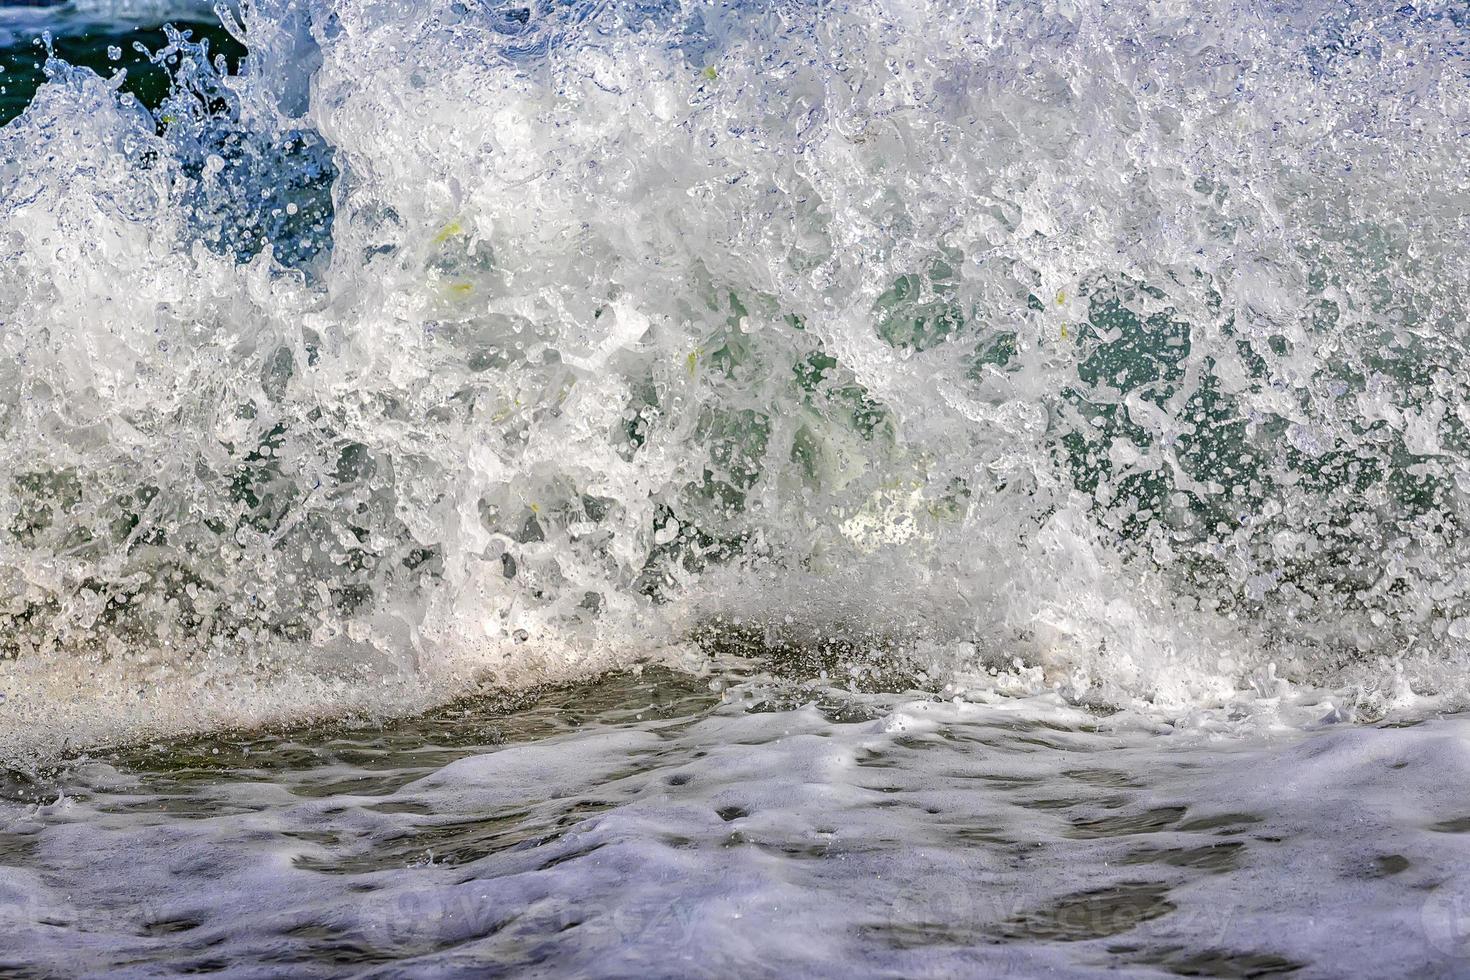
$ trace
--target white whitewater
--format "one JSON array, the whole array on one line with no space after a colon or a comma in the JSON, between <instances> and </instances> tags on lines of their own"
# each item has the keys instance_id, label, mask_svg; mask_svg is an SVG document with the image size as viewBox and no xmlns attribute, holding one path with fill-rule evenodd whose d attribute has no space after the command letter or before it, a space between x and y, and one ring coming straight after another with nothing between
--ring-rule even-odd
<instances>
[{"instance_id":1,"label":"white whitewater","mask_svg":"<svg viewBox=\"0 0 1470 980\"><path fill-rule=\"evenodd\" d=\"M0 628L4 742L16 752L135 736L362 710L408 711L470 688L557 680L683 645L690 629L721 614L808 637L843 633L921 649L938 683L1001 675L998 689L1057 690L1076 702L1183 709L1224 704L1260 673L1341 693L1372 715L1464 693L1467 609L1462 517L1470 484L1464 393L1470 121L1464 18L1453 11L1311 4L1192 13L1141 3L408 4L260 0L225 16L252 49L241 75L222 77L186 42L173 51L176 95L153 116L95 74L57 63L29 109L0 133Z\"/></svg>"},{"instance_id":2,"label":"white whitewater","mask_svg":"<svg viewBox=\"0 0 1470 980\"><path fill-rule=\"evenodd\" d=\"M177 32L155 57L174 82L162 105L143 105L112 79L53 57L29 107L0 131L0 974L145 976L826 975L1466 975L1469 952L1470 688L1470 367L1470 18L1451 4L1062 2L578 0L253 0L218 12L250 52L238 73ZM0 14L0 48L37 27L153 23L199 5L73 2Z\"/></svg>"}]
</instances>

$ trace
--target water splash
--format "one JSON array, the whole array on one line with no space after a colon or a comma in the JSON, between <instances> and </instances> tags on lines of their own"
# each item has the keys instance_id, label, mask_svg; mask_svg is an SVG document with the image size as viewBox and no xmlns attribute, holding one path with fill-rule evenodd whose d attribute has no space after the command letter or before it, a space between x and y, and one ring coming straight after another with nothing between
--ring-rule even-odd
<instances>
[{"instance_id":1,"label":"water splash","mask_svg":"<svg viewBox=\"0 0 1470 980\"><path fill-rule=\"evenodd\" d=\"M1464 18L1436 7L1246 6L1187 16L1140 4L476 3L262 2L240 12L250 55L236 76L179 38L174 94L154 118L87 71L58 70L24 115L0 132L0 314L7 357L0 368L0 631L20 726L54 716L55 702L33 694L80 672L109 692L146 690L144 705L108 703L103 729L418 703L475 682L517 683L605 665L678 640L717 616L784 636L868 636L870 649L920 651L939 683L1051 685L1086 703L1150 702L1166 710L1219 703L1260 675L1357 690L1365 703L1462 688L1470 617L1460 523L1470 485L1464 391L1470 110ZM207 711L176 699L202 686L216 692Z\"/></svg>"}]
</instances>

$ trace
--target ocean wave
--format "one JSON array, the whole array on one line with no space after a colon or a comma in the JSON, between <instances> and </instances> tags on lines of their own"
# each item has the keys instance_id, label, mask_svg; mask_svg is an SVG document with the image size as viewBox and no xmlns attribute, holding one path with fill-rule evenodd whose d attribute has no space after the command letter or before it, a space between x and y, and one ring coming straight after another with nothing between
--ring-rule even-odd
<instances>
[{"instance_id":1,"label":"ocean wave","mask_svg":"<svg viewBox=\"0 0 1470 980\"><path fill-rule=\"evenodd\" d=\"M919 656L931 684L1054 688L1078 703L1180 710L1224 704L1260 679L1349 690L1364 703L1463 693L1470 615L1462 521L1470 485L1465 349L1470 117L1463 18L1428 7L1246 6L1186 16L1143 3L490 3L261 0L223 17L251 51L237 74L182 35L157 56L174 81L168 98L148 107L92 72L55 61L29 108L0 132L0 660L6 744L102 739L342 710L410 710L474 685L537 683L663 652L678 659L710 622L757 629L767 644L849 637L847 660Z\"/></svg>"}]
</instances>

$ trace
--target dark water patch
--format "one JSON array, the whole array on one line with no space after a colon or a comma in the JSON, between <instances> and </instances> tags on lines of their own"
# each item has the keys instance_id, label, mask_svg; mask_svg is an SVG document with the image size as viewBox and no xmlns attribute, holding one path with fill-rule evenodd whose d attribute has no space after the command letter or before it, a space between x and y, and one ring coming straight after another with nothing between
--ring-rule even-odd
<instances>
[{"instance_id":1,"label":"dark water patch","mask_svg":"<svg viewBox=\"0 0 1470 980\"><path fill-rule=\"evenodd\" d=\"M1015 834L998 827L978 825L946 827L946 836L964 846L984 844L1013 848L1019 845Z\"/></svg>"},{"instance_id":2,"label":"dark water patch","mask_svg":"<svg viewBox=\"0 0 1470 980\"><path fill-rule=\"evenodd\" d=\"M186 961L178 966L177 972L182 975L207 975L226 971L233 965L230 960L219 958Z\"/></svg>"},{"instance_id":3,"label":"dark water patch","mask_svg":"<svg viewBox=\"0 0 1470 980\"><path fill-rule=\"evenodd\" d=\"M394 907L385 922L368 937L331 923L308 923L285 930L282 935L294 941L287 949L262 956L262 962L290 966L321 965L332 967L369 967L401 960L414 955L444 951L495 934L513 921L515 916L487 914L486 910L478 909L473 921L460 910L449 922L414 922L408 920L431 910L421 910L408 903L406 907Z\"/></svg>"},{"instance_id":4,"label":"dark water patch","mask_svg":"<svg viewBox=\"0 0 1470 980\"><path fill-rule=\"evenodd\" d=\"M1239 861L1244 845L1238 842L1224 842L1189 848L1148 848L1132 851L1122 859L1122 864L1138 864L1159 863L1177 867L1201 870L1211 873L1223 873L1236 870L1239 866Z\"/></svg>"},{"instance_id":5,"label":"dark water patch","mask_svg":"<svg viewBox=\"0 0 1470 980\"><path fill-rule=\"evenodd\" d=\"M611 784L635 777L651 775L670 766L682 764L689 758L677 745L667 748L646 749L630 751L627 756L631 763L610 771L605 777L605 782Z\"/></svg>"},{"instance_id":6,"label":"dark water patch","mask_svg":"<svg viewBox=\"0 0 1470 980\"><path fill-rule=\"evenodd\" d=\"M142 935L153 937L170 936L194 930L200 927L202 923L197 920L186 918L165 919L155 920L144 923L140 930Z\"/></svg>"},{"instance_id":7,"label":"dark water patch","mask_svg":"<svg viewBox=\"0 0 1470 980\"><path fill-rule=\"evenodd\" d=\"M1016 747L1023 746L1032 747L1033 751L1038 750L1046 752L1087 752L1094 751L1097 747L1084 743L1056 738L1049 738L1038 735L1017 735L1004 743L1010 748L1017 751L1026 751Z\"/></svg>"},{"instance_id":8,"label":"dark water patch","mask_svg":"<svg viewBox=\"0 0 1470 980\"><path fill-rule=\"evenodd\" d=\"M380 803L367 805L364 809L374 812L390 814L409 814L423 816L434 814L434 808L428 804L413 800L395 800Z\"/></svg>"},{"instance_id":9,"label":"dark water patch","mask_svg":"<svg viewBox=\"0 0 1470 980\"><path fill-rule=\"evenodd\" d=\"M1372 866L1368 876L1375 878L1389 877L1400 873L1406 870L1411 866L1411 862L1404 856L1395 854L1377 856L1373 859Z\"/></svg>"},{"instance_id":10,"label":"dark water patch","mask_svg":"<svg viewBox=\"0 0 1470 980\"><path fill-rule=\"evenodd\" d=\"M1061 775L1093 786L1118 789L1139 789L1143 784L1135 778L1121 771L1096 768L1098 769L1073 769L1063 770Z\"/></svg>"},{"instance_id":11,"label":"dark water patch","mask_svg":"<svg viewBox=\"0 0 1470 980\"><path fill-rule=\"evenodd\" d=\"M1084 753L1107 747L1096 744L1097 727L1086 723L1071 727L1036 720L1012 719L1003 724L975 724L959 726L951 725L938 728L934 734L940 739L955 746L978 746L1010 754L1030 755L1042 750L1056 750ZM1080 766L1071 771L1085 771Z\"/></svg>"},{"instance_id":12,"label":"dark water patch","mask_svg":"<svg viewBox=\"0 0 1470 980\"><path fill-rule=\"evenodd\" d=\"M292 862L296 868L331 874L359 874L418 865L458 865L510 848L536 836L526 825L531 812L526 809L516 809L495 816L416 828L384 839L364 841L359 853L328 856L300 855Z\"/></svg>"},{"instance_id":13,"label":"dark water patch","mask_svg":"<svg viewBox=\"0 0 1470 980\"><path fill-rule=\"evenodd\" d=\"M1000 789L1022 789L1042 786L1047 782L1043 777L1013 774L982 772L952 772L944 774L946 778L953 779L976 780L991 784Z\"/></svg>"},{"instance_id":14,"label":"dark water patch","mask_svg":"<svg viewBox=\"0 0 1470 980\"><path fill-rule=\"evenodd\" d=\"M4 830L0 835L0 865L14 865L18 866L26 864L36 851L38 838L37 834L18 833Z\"/></svg>"},{"instance_id":15,"label":"dark water patch","mask_svg":"<svg viewBox=\"0 0 1470 980\"><path fill-rule=\"evenodd\" d=\"M386 793L459 759L578 730L588 725L662 730L647 723L698 718L720 702L701 679L659 667L619 671L581 682L467 698L413 717L380 721L358 720L182 738L108 750L92 756L144 781L140 792L191 791L202 787L244 782L267 782L283 785L299 797L318 798L345 792ZM43 779L12 773L17 795L56 794Z\"/></svg>"},{"instance_id":16,"label":"dark water patch","mask_svg":"<svg viewBox=\"0 0 1470 980\"><path fill-rule=\"evenodd\" d=\"M1463 816L1438 822L1429 826L1430 830L1442 833L1470 833L1470 816Z\"/></svg>"},{"instance_id":17,"label":"dark water patch","mask_svg":"<svg viewBox=\"0 0 1470 980\"><path fill-rule=\"evenodd\" d=\"M809 835L794 837L761 834L747 830L734 830L719 843L722 849L750 848L774 858L801 861L824 860L865 853L889 852L901 848L905 843L895 838L885 837L866 838L859 843L825 838L814 839Z\"/></svg>"},{"instance_id":18,"label":"dark water patch","mask_svg":"<svg viewBox=\"0 0 1470 980\"><path fill-rule=\"evenodd\" d=\"M1165 806L1150 809L1139 813L1124 814L1072 820L1072 829L1067 836L1077 839L1085 839L1129 836L1155 833L1174 829L1187 810L1182 806Z\"/></svg>"},{"instance_id":19,"label":"dark water patch","mask_svg":"<svg viewBox=\"0 0 1470 980\"><path fill-rule=\"evenodd\" d=\"M361 774L348 777L337 775L295 783L290 788L291 794L308 799L323 799L341 795L364 796L385 796L393 794L406 785L434 771L433 767L397 770L391 773Z\"/></svg>"},{"instance_id":20,"label":"dark water patch","mask_svg":"<svg viewBox=\"0 0 1470 980\"><path fill-rule=\"evenodd\" d=\"M815 702L815 706L825 720L834 725L860 724L876 720L886 715L886 710L881 706L827 697L823 697ZM794 698L790 706L798 706Z\"/></svg>"},{"instance_id":21,"label":"dark water patch","mask_svg":"<svg viewBox=\"0 0 1470 980\"><path fill-rule=\"evenodd\" d=\"M154 815L160 818L194 820L208 819L220 816L260 812L269 808L271 804L247 805L220 799L210 795L178 794L169 794L157 796L131 796L127 798L98 803L96 807L98 813L129 816Z\"/></svg>"},{"instance_id":22,"label":"dark water patch","mask_svg":"<svg viewBox=\"0 0 1470 980\"><path fill-rule=\"evenodd\" d=\"M162 49L169 43L161 25L113 27L83 24L69 29L63 24L53 26L52 48L55 56L75 66L89 69L106 79L121 69L127 73L120 90L151 110L159 107L170 92L171 79L164 65L156 64L146 52ZM37 88L47 80L44 71L47 53L38 33L33 37L24 37L0 48L0 125L10 122L30 104ZM212 54L224 57L229 71L236 71L247 50L215 20L182 19L171 22L179 31L186 32L196 42L208 42Z\"/></svg>"},{"instance_id":23,"label":"dark water patch","mask_svg":"<svg viewBox=\"0 0 1470 980\"><path fill-rule=\"evenodd\" d=\"M289 966L318 964L335 967L363 967L390 963L400 958L400 954L394 951L383 950L345 938L341 939L315 941L296 946L287 952L262 955L262 963Z\"/></svg>"},{"instance_id":24,"label":"dark water patch","mask_svg":"<svg viewBox=\"0 0 1470 980\"><path fill-rule=\"evenodd\" d=\"M855 758L855 764L865 768L888 769L903 768L903 762L896 757L875 749L863 749Z\"/></svg>"},{"instance_id":25,"label":"dark water patch","mask_svg":"<svg viewBox=\"0 0 1470 980\"><path fill-rule=\"evenodd\" d=\"M326 830L318 831L300 830L282 831L282 836L290 840L294 840L330 848L342 846L343 836L340 832Z\"/></svg>"},{"instance_id":26,"label":"dark water patch","mask_svg":"<svg viewBox=\"0 0 1470 980\"><path fill-rule=\"evenodd\" d=\"M0 801L23 805L34 805L54 801L61 792L64 784L62 767L53 766L34 772L6 769L0 770ZM73 795L72 790L67 790L68 795Z\"/></svg>"},{"instance_id":27,"label":"dark water patch","mask_svg":"<svg viewBox=\"0 0 1470 980\"><path fill-rule=\"evenodd\" d=\"M1123 933L1145 922L1167 915L1177 907L1167 899L1169 891L1166 886L1154 883L1125 883L1109 887L1071 894L1030 911L1016 915L1005 924L1002 933L1006 938L1066 942L1103 938Z\"/></svg>"},{"instance_id":28,"label":"dark water patch","mask_svg":"<svg viewBox=\"0 0 1470 980\"><path fill-rule=\"evenodd\" d=\"M759 850L775 857L793 860L826 860L842 855L858 853L869 849L850 845L839 845L833 841L789 840L750 840L750 844Z\"/></svg>"},{"instance_id":29,"label":"dark water patch","mask_svg":"<svg viewBox=\"0 0 1470 980\"><path fill-rule=\"evenodd\" d=\"M894 923L889 922L860 925L857 929L858 934L865 939L877 942L891 949L904 951L940 946L969 947L986 942L996 943L995 939L976 927L959 922L920 921L922 922Z\"/></svg>"},{"instance_id":30,"label":"dark water patch","mask_svg":"<svg viewBox=\"0 0 1470 980\"><path fill-rule=\"evenodd\" d=\"M1273 953L1257 951L1247 952L1213 949L1194 951L1176 947L1139 951L1128 948L1113 948L1109 951L1123 953L1131 963L1158 967L1179 976L1219 978L1223 980L1262 980L1266 978L1290 976L1306 968L1307 964Z\"/></svg>"},{"instance_id":31,"label":"dark water patch","mask_svg":"<svg viewBox=\"0 0 1470 980\"><path fill-rule=\"evenodd\" d=\"M1181 822L1177 829L1182 832L1200 832L1213 830L1226 834L1242 830L1247 826L1261 822L1263 818L1257 815L1244 813L1225 813L1197 818Z\"/></svg>"},{"instance_id":32,"label":"dark water patch","mask_svg":"<svg viewBox=\"0 0 1470 980\"><path fill-rule=\"evenodd\" d=\"M4 976L8 980L60 980L68 975L60 971L51 971L19 961L0 960L0 976Z\"/></svg>"},{"instance_id":33,"label":"dark water patch","mask_svg":"<svg viewBox=\"0 0 1470 980\"><path fill-rule=\"evenodd\" d=\"M897 747L913 751L925 751L945 747L944 741L933 737L904 735L894 739L893 744Z\"/></svg>"},{"instance_id":34,"label":"dark water patch","mask_svg":"<svg viewBox=\"0 0 1470 980\"><path fill-rule=\"evenodd\" d=\"M561 838L568 829L616 805L608 800L557 801L508 810L494 816L452 821L416 827L399 834L363 842L356 853L324 857L301 854L293 863L298 868L332 874L357 874L419 865L445 867L464 865L498 853L547 844Z\"/></svg>"},{"instance_id":35,"label":"dark water patch","mask_svg":"<svg viewBox=\"0 0 1470 980\"><path fill-rule=\"evenodd\" d=\"M1086 806L1094 802L1088 799L1068 798L1042 798L1029 800L1018 800L1016 805L1029 809L1048 811L1067 809L1079 806Z\"/></svg>"},{"instance_id":36,"label":"dark water patch","mask_svg":"<svg viewBox=\"0 0 1470 980\"><path fill-rule=\"evenodd\" d=\"M1131 801L1127 798L1121 797L1093 798L1067 797L1050 797L1030 800L1017 800L1016 805L1029 809L1048 811L1063 810L1086 806L1096 807L1107 810L1117 809L1126 805Z\"/></svg>"},{"instance_id":37,"label":"dark water patch","mask_svg":"<svg viewBox=\"0 0 1470 980\"><path fill-rule=\"evenodd\" d=\"M588 846L579 848L551 857L539 866L538 870L545 871L563 864L586 857L600 850L606 846L606 842L599 842Z\"/></svg>"}]
</instances>

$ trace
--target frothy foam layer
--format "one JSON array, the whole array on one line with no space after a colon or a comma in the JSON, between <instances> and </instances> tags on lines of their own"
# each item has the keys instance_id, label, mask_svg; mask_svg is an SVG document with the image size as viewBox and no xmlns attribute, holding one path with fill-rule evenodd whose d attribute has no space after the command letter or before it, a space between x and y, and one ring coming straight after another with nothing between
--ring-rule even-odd
<instances>
[{"instance_id":1,"label":"frothy foam layer","mask_svg":"<svg viewBox=\"0 0 1470 980\"><path fill-rule=\"evenodd\" d=\"M214 735L94 755L39 781L1 784L0 959L13 971L254 974L468 976L527 970L556 975L1108 975L1462 975L1470 942L1463 911L1470 884L1463 856L1470 819L1470 721L1461 716L1408 727L1331 725L1307 735L1288 711L1258 714L1240 723L1271 738L1226 740L1117 714L1103 721L1052 696L963 705L773 686L801 707L771 705L761 684L736 683L719 695L683 676L652 670L554 690L507 711L483 699L385 727L305 729L279 735Z\"/></svg>"},{"instance_id":2,"label":"frothy foam layer","mask_svg":"<svg viewBox=\"0 0 1470 980\"><path fill-rule=\"evenodd\" d=\"M781 637L846 635L930 663L936 686L1021 678L1083 702L1218 706L1260 677L1355 690L1370 705L1462 690L1470 631L1460 518L1470 486L1464 392L1470 108L1463 16L1424 8L1378 17L1333 3L1179 16L1146 4L544 4L528 6L261 0L228 21L252 52L239 76L220 76L204 50L179 37L166 54L176 91L151 113L90 72L58 64L26 113L0 131L0 629L8 743L57 730L55 689L71 689L80 741L362 706L400 710L472 684L547 681L671 644L712 619L751 621Z\"/></svg>"}]
</instances>

